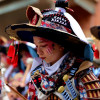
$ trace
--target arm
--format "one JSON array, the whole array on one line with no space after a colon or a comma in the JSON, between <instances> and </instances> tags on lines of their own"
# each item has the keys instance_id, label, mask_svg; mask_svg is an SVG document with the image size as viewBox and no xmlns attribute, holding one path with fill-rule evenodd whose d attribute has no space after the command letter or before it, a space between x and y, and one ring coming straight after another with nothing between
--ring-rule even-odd
<instances>
[{"instance_id":1,"label":"arm","mask_svg":"<svg viewBox=\"0 0 100 100\"><path fill-rule=\"evenodd\" d=\"M88 64L91 62L86 62L88 63L84 66L80 66L82 67L79 69L81 71L78 71L76 76L78 80L77 83L78 83L78 87L77 85L79 92L80 96L80 100L85 100L92 99L96 100L94 99L100 99L100 83L98 82L100 82L98 78L96 77L92 71L93 66L92 65ZM90 66L86 68L87 65L90 65Z\"/></svg>"},{"instance_id":2,"label":"arm","mask_svg":"<svg viewBox=\"0 0 100 100\"><path fill-rule=\"evenodd\" d=\"M25 83L27 75L31 68L32 64L27 64L27 65L23 78L21 83L20 86L24 87L25 85Z\"/></svg>"}]
</instances>

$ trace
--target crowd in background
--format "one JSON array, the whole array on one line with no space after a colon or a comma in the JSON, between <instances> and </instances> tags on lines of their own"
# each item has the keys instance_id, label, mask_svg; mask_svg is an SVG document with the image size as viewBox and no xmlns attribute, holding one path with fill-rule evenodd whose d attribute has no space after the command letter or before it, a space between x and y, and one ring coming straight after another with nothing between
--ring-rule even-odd
<instances>
[{"instance_id":1,"label":"crowd in background","mask_svg":"<svg viewBox=\"0 0 100 100\"><path fill-rule=\"evenodd\" d=\"M27 97L28 89L28 84L30 80L30 76L31 68L33 61L33 59L37 58L39 56L36 54L35 45L27 42L22 42L18 43L18 41L8 41L5 37L1 36L0 37L0 70L1 68L0 75L0 96L4 97L3 98L3 100L21 100L21 98L8 87L7 88L6 84L12 85L11 86L24 96ZM8 50L12 55L14 52L14 51L9 51L10 44L11 46L13 42L13 48L14 46L15 52L18 50L18 60L17 58L14 62L13 60L14 63L11 62L11 58L9 57ZM17 65L16 63L17 60ZM1 91L2 88L2 93Z\"/></svg>"}]
</instances>

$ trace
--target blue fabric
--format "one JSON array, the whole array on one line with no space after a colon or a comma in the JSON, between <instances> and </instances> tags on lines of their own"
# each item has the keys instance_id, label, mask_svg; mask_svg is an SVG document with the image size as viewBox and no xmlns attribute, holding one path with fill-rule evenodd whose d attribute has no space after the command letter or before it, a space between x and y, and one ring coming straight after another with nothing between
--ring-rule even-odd
<instances>
[{"instance_id":1,"label":"blue fabric","mask_svg":"<svg viewBox=\"0 0 100 100\"><path fill-rule=\"evenodd\" d=\"M93 67L93 71L94 75L98 77L100 74L100 68L99 68L94 69Z\"/></svg>"},{"instance_id":2,"label":"blue fabric","mask_svg":"<svg viewBox=\"0 0 100 100\"><path fill-rule=\"evenodd\" d=\"M88 44L85 46L84 53L84 58L87 60L91 61L92 63L93 59L93 50L90 44Z\"/></svg>"},{"instance_id":3,"label":"blue fabric","mask_svg":"<svg viewBox=\"0 0 100 100\"><path fill-rule=\"evenodd\" d=\"M38 56L35 50L31 47L27 46L27 47L29 51L29 52L33 58L38 57Z\"/></svg>"},{"instance_id":4,"label":"blue fabric","mask_svg":"<svg viewBox=\"0 0 100 100\"><path fill-rule=\"evenodd\" d=\"M20 65L21 69L25 72L25 68L26 70L25 65L21 59L20 61Z\"/></svg>"}]
</instances>

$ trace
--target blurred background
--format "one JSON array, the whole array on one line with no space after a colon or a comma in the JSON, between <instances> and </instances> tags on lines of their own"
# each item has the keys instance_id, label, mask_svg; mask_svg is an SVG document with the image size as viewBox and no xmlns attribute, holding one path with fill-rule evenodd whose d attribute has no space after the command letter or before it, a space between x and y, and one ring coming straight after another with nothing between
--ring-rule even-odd
<instances>
[{"instance_id":1,"label":"blurred background","mask_svg":"<svg viewBox=\"0 0 100 100\"><path fill-rule=\"evenodd\" d=\"M8 39L9 39L8 35L5 32L5 27L6 27L11 24L24 23L28 22L27 18L26 17L26 9L28 5L30 5L34 6L38 8L40 8L40 10L42 10L46 8L53 8L55 3L53 2L56 0L0 0L0 35L2 35ZM100 25L100 12L99 14L100 6L100 0L69 0L69 7L73 9L75 11L73 12L68 12L74 16L74 18L78 21L84 32L86 37L90 37L91 33L90 32L90 27L96 25Z\"/></svg>"},{"instance_id":2,"label":"blurred background","mask_svg":"<svg viewBox=\"0 0 100 100\"><path fill-rule=\"evenodd\" d=\"M56 0L0 0L0 47L0 65L3 64L0 67L0 100L3 97L5 98L1 100L5 100L17 100L17 99L14 98L17 98L17 95L15 94L10 90L4 87L5 85L3 84L8 82L8 83L23 95L27 97L28 92L27 91L28 83L30 78L30 74L31 70L30 69L32 65L33 59L35 58L35 54L36 54L35 48L32 47L33 44L30 45L26 43L22 42L26 49L23 49L23 46L21 46L22 51L20 55L20 59L18 58L19 60L18 64L16 68L11 64L8 64L8 62L5 66L5 63L9 60L7 54L7 50L9 46L7 47L4 45L10 42L6 40L10 40L8 35L5 32L5 27L6 27L12 24L27 23L28 23L28 20L26 16L26 10L29 5L39 8L42 11L44 9L52 8L53 9L55 4L54 1ZM100 0L69 0L69 8L73 9L75 11L73 12L67 9L68 14L69 13L77 20L81 27L90 44L93 45L95 44L94 49L94 63L95 67L94 72L96 76L100 78L100 40L95 39L95 37L92 37L90 30L91 27L94 26L99 25L100 27ZM7 99L7 97L6 92L9 95L7 96L11 99ZM34 53L33 55L30 53L33 53L32 49L33 51L34 49ZM1 93L1 88L4 91L2 92ZM2 71L1 72L1 68L2 66ZM18 96L18 99L18 100L20 100L19 98ZM6 68L6 70L4 69L3 68ZM5 48L5 52L4 51ZM3 81L5 80L5 82ZM22 63L19 63L20 62ZM5 79L4 78L5 76ZM34 57L33 56L34 55Z\"/></svg>"}]
</instances>

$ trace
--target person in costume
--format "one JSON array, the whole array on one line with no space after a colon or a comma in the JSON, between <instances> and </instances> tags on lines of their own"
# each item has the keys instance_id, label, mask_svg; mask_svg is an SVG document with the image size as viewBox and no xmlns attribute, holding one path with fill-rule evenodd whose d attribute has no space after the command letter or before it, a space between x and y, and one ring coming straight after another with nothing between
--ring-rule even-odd
<instances>
[{"instance_id":1,"label":"person in costume","mask_svg":"<svg viewBox=\"0 0 100 100\"><path fill-rule=\"evenodd\" d=\"M37 54L41 57L35 60L35 64L32 65L31 80L29 84L29 87L28 100L81 100L96 99L100 99L100 86L98 78L94 75L92 71L93 65L92 63L93 59L93 51L91 47L88 43L86 39L82 30L77 22L70 14L66 12L66 8L72 11L68 6L68 0L57 0L55 4L55 10L49 9L45 9L41 13L39 9L31 6L28 7L26 11L27 18L29 19L29 24L18 24L12 25L6 28L6 33L10 34L10 38L17 39L30 42L35 43L35 44L37 48Z\"/></svg>"},{"instance_id":2,"label":"person in costume","mask_svg":"<svg viewBox=\"0 0 100 100\"><path fill-rule=\"evenodd\" d=\"M0 92L1 90L0 96L0 100L4 100L4 99L8 100L7 91L10 89L7 89L5 85L5 81L4 74L6 70L6 67L7 69L9 65L10 66L7 62L7 50L5 49L7 49L6 45L7 43L7 39L5 37L1 36L0 37Z\"/></svg>"},{"instance_id":3,"label":"person in costume","mask_svg":"<svg viewBox=\"0 0 100 100\"><path fill-rule=\"evenodd\" d=\"M18 51L18 57L17 61L16 61L11 62L11 63L15 65L16 63L16 62L19 63L17 65L13 67L13 71L11 73L10 71L10 75L8 85L9 83L12 87L17 89L19 93L20 92L22 95L26 96L27 94L28 85L30 78L30 71L33 61L34 58L39 56L36 54L35 48L36 46L34 44L26 42L21 42L19 43L18 41L14 41L14 46L13 46L15 49L15 51ZM10 50L10 46L8 52L12 52ZM8 73L5 73L5 76L7 76L6 74ZM10 56L10 53L7 55ZM13 55L13 50L12 53ZM13 62L14 62L15 62L14 64ZM16 99L18 99L17 97ZM13 60L13 57L12 58Z\"/></svg>"},{"instance_id":4,"label":"person in costume","mask_svg":"<svg viewBox=\"0 0 100 100\"><path fill-rule=\"evenodd\" d=\"M90 28L91 34L93 35L94 43L92 46L94 51L94 61L97 65L97 66L94 70L95 75L98 77L99 77L100 80L100 26L94 26Z\"/></svg>"}]
</instances>

